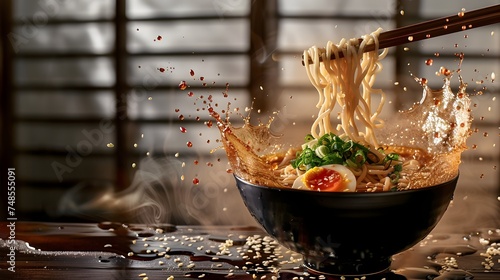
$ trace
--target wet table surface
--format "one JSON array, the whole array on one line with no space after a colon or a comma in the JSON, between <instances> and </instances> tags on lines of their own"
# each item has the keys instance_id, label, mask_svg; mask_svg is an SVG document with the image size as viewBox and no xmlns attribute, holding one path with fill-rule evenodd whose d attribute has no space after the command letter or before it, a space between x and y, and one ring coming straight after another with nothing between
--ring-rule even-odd
<instances>
[{"instance_id":1,"label":"wet table surface","mask_svg":"<svg viewBox=\"0 0 500 280\"><path fill-rule=\"evenodd\" d=\"M326 275L309 271L302 265L301 256L282 247L257 227L213 226L138 225L107 222L95 224L87 223L73 223L65 224L30 222L2 222L0 230L0 279L135 279L139 280L210 279L289 279L294 280L317 279L451 279L500 279L500 229L483 229L472 232L430 235L412 248L395 256L390 270L376 275L361 276L357 278Z\"/></svg>"}]
</instances>

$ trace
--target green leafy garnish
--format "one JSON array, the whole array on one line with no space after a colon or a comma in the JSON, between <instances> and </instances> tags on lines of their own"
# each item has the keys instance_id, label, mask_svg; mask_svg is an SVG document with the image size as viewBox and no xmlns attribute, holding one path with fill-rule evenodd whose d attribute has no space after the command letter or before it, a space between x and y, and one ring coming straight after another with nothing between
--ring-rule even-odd
<instances>
[{"instance_id":1,"label":"green leafy garnish","mask_svg":"<svg viewBox=\"0 0 500 280\"><path fill-rule=\"evenodd\" d=\"M317 166L321 166L331 164L341 164L355 169L360 167L367 162L371 164L380 162L378 156L367 147L351 140L344 140L338 136L332 133L327 133L316 140L310 133L305 138L305 144L302 145L302 151L298 152L295 159L291 161L292 167L305 171ZM394 155L391 155L387 160L391 160L396 159Z\"/></svg>"},{"instance_id":2,"label":"green leafy garnish","mask_svg":"<svg viewBox=\"0 0 500 280\"><path fill-rule=\"evenodd\" d=\"M392 165L393 170L389 175L392 184L396 185L401 177L401 172L403 168L399 154L395 153L391 153L385 154L384 150L380 148L375 151L370 150L370 148L349 139L343 139L332 133L328 133L316 139L310 133L304 138L305 142L302 146L302 151L297 152L296 158L290 162L293 167L302 171L306 171L314 167L332 164L340 164L352 169L359 169L365 164L374 164L384 166L385 169L389 169ZM394 186L390 191L397 191L397 186Z\"/></svg>"}]
</instances>

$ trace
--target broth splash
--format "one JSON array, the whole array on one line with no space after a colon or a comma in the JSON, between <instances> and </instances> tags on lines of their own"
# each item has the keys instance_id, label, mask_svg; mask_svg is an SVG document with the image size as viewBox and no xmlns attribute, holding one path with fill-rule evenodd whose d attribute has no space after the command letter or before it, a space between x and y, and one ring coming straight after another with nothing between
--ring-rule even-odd
<instances>
[{"instance_id":1,"label":"broth splash","mask_svg":"<svg viewBox=\"0 0 500 280\"><path fill-rule=\"evenodd\" d=\"M394 151L404 157L417 159L423 163L422 169L411 176L412 188L417 188L434 185L448 181L457 176L461 153L467 149L466 140L471 134L471 127L472 119L470 106L471 102L466 90L466 85L459 76L460 86L456 95L450 87L452 72L442 67L441 73L444 77L444 84L442 88L437 90L430 88L424 78L416 78L423 88L422 100L406 111L400 111L380 129L376 131L379 138L387 151ZM251 125L249 116L244 118L244 124L240 127L235 127L231 123L227 112L224 118L210 106L208 112L216 121L224 148L233 172L237 176L253 184L275 187L285 187L280 181L276 172L283 160L294 156L298 148L285 149L288 143L270 131L271 121L265 124Z\"/></svg>"}]
</instances>

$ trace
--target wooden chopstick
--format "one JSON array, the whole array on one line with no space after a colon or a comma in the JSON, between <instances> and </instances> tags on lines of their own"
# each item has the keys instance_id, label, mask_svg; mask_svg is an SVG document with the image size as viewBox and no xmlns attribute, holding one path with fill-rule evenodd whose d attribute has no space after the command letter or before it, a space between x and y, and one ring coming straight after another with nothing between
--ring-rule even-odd
<instances>
[{"instance_id":1,"label":"wooden chopstick","mask_svg":"<svg viewBox=\"0 0 500 280\"><path fill-rule=\"evenodd\" d=\"M380 33L379 38L379 49L391 47L422 40L480 27L493 24L500 23L500 4L470 11L460 12L455 15L427 21L410 25L385 32ZM364 51L366 52L375 50L375 44L370 44L365 46ZM343 56L341 51L339 57ZM359 43L363 40L359 38ZM334 55L330 59L335 59ZM308 63L313 63L310 59ZM305 65L303 60L301 64Z\"/></svg>"}]
</instances>

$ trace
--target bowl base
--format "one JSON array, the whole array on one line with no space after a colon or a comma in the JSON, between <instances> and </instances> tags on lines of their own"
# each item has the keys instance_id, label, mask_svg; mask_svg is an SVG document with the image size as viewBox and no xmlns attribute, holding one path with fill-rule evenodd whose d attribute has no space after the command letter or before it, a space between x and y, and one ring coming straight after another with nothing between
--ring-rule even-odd
<instances>
[{"instance_id":1,"label":"bowl base","mask_svg":"<svg viewBox=\"0 0 500 280\"><path fill-rule=\"evenodd\" d=\"M377 260L372 259L364 262L360 261L341 261L337 259L329 258L319 261L315 259L309 258L304 258L304 266L309 270L318 274L323 274L339 276L364 276L381 274L386 273L390 271L391 262L391 258L384 258Z\"/></svg>"}]
</instances>

